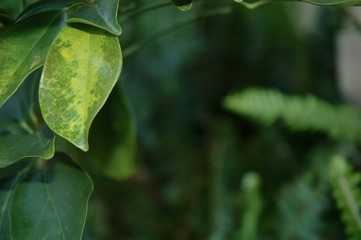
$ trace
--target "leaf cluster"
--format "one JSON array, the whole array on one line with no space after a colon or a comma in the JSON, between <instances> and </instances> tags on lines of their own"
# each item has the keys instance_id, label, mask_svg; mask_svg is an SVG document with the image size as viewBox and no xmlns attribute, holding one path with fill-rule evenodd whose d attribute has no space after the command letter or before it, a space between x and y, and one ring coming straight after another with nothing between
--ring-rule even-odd
<instances>
[{"instance_id":1,"label":"leaf cluster","mask_svg":"<svg viewBox=\"0 0 361 240\"><path fill-rule=\"evenodd\" d=\"M330 164L329 174L330 182L333 192L334 197L337 203L338 207L341 211L342 220L344 221L349 238L347 239L354 239L352 240L360 239L361 235L361 217L360 213L361 201L361 192L359 187L361 179L361 173L353 171L351 165L341 156L335 156L332 160Z\"/></svg>"},{"instance_id":2,"label":"leaf cluster","mask_svg":"<svg viewBox=\"0 0 361 240\"><path fill-rule=\"evenodd\" d=\"M65 139L84 151L88 150L88 134L90 126L95 116L103 106L118 80L122 66L122 58L118 36L121 32L117 19L118 1L93 1L60 0L51 2L47 1L39 1L25 8L12 24L2 28L0 40L0 54L3 60L0 69L0 167L19 166L17 172L4 176L1 187L2 197L2 211L1 239L39 239L47 236L53 239L81 239L87 212L87 203L93 187L90 179L84 170L70 160L68 156L55 152L63 149L55 147L55 138ZM117 140L127 148L111 154L102 165L103 172L114 178L123 178L131 173L132 169L119 171L119 165L125 165L118 162L118 157L132 159L134 136L134 128L128 128L132 123L127 120L129 111L120 94L121 89L117 88L114 92L119 92L113 102L120 101L122 119L125 119L125 130L118 132L125 137ZM114 147L108 146L108 152L114 151Z\"/></svg>"},{"instance_id":3,"label":"leaf cluster","mask_svg":"<svg viewBox=\"0 0 361 240\"><path fill-rule=\"evenodd\" d=\"M315 131L319 131L327 134L334 139L341 139L353 141L361 141L361 128L359 123L361 122L361 113L354 107L347 105L334 106L326 102L309 95L304 97L292 96L287 96L276 90L249 89L239 93L235 93L230 95L225 98L224 103L225 108L238 114L244 115L254 120L267 125L273 124L280 119L287 127L293 130L302 131L310 130Z\"/></svg>"},{"instance_id":4,"label":"leaf cluster","mask_svg":"<svg viewBox=\"0 0 361 240\"><path fill-rule=\"evenodd\" d=\"M55 151L64 151L76 160L87 159L97 166L96 172L101 172L114 179L120 180L133 175L135 170L133 159L135 154L135 124L121 85L118 81L123 63L119 37L122 31L118 23L119 3L124 1L112 0L87 1L83 0L65 0L47 1L36 1L17 15L21 8L20 1L16 1L17 7L12 10L12 17L0 15L0 56L7 61L0 62L0 168L9 167L15 172L1 172L0 202L3 207L0 218L0 236L6 239L40 239L46 236L52 239L81 239L84 226L88 200L93 187L87 173L67 156ZM281 119L292 128L299 130L307 129L325 132L336 139L359 140L359 113L350 107L335 108L312 97L301 99L294 97L286 97L274 92L253 93L241 98L242 106L233 103L240 99L226 99L226 106L269 123ZM166 172L166 178L173 178L172 171L177 178L177 189L167 185L160 192L155 186L160 177L152 178L152 173L145 167L136 180L151 188L152 201L147 201L146 197L132 188L125 189L129 205L120 211L128 214L138 236L148 236L136 214L129 213L128 207L140 215L155 229L160 229L156 220L147 221L159 208L158 194L167 199L171 206L178 205L187 208L192 205L181 200L197 201L205 198L203 192L198 190L205 185L201 171L205 169L202 155L182 151L179 158L188 160L189 168L184 170L172 163L161 163L157 173ZM292 185L280 199L284 222L296 221L290 229L286 228L282 238L317 238L317 225L308 226L316 221L323 210L321 188L313 186L308 179L302 177L302 183ZM242 239L256 239L263 203L257 175L245 175L242 191L243 214L238 237ZM210 175L215 176L214 185L214 232L222 234L227 230L223 221L222 205L218 203L222 197L222 158L227 159L226 150L215 143L210 151L219 157ZM185 122L160 123L162 130L173 124L179 124L176 132L162 131L165 137L176 135L192 149L198 148L197 134L192 138L185 136L183 130L188 114L180 114ZM201 211L184 216L179 232L183 233L182 225L190 225L194 229L201 229L198 224L205 215L203 203L193 207ZM151 133L145 131L143 146L150 143L152 151L160 140ZM358 5L356 1L314 1L320 5ZM173 157L173 152L164 153L166 147L178 147L177 142L165 141L159 147L164 155ZM210 133L213 125L235 138L221 120L221 124L208 125ZM113 201L113 193L119 186L114 184L112 189L106 187L108 200ZM188 11L190 1L174 1ZM185 107L181 110L188 113L192 110L198 114L192 101L189 108ZM110 205L111 215L118 212L118 206ZM0 8L10 6L9 1L2 1ZM167 102L161 99L156 102L166 107ZM90 150L88 154L74 150L74 146L84 151ZM93 136L89 136L90 125L94 126ZM151 89L151 85L140 86L145 91ZM189 181L190 174L196 176L196 181ZM217 13L229 13L229 7ZM158 71L159 66L151 65L152 70ZM208 12L205 16L214 16L216 12ZM231 141L219 141L226 146ZM289 191L295 198L287 198ZM306 206L303 212L299 212L300 207ZM144 100L142 107L150 103ZM129 12L135 14L146 10ZM295 224L301 228L294 230ZM189 90L182 88L183 93Z\"/></svg>"}]
</instances>

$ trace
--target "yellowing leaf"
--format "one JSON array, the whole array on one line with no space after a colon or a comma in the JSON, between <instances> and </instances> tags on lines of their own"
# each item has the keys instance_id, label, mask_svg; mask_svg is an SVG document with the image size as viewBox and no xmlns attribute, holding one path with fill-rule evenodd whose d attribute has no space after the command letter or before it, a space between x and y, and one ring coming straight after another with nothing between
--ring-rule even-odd
<instances>
[{"instance_id":1,"label":"yellowing leaf","mask_svg":"<svg viewBox=\"0 0 361 240\"><path fill-rule=\"evenodd\" d=\"M122 68L122 62L121 51L118 38L104 31L88 25L82 25L78 28L68 26L58 35L50 49L48 57L45 64L39 90L39 98L41 110L44 118L49 127L56 133L68 140L75 145L85 151L88 151L88 134L90 126L94 118L105 102L118 79Z\"/></svg>"}]
</instances>

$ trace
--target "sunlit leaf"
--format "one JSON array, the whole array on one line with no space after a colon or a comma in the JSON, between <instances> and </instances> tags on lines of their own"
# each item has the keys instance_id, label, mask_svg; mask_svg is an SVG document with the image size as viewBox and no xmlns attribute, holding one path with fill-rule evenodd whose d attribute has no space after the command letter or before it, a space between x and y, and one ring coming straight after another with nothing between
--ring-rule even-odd
<instances>
[{"instance_id":1,"label":"sunlit leaf","mask_svg":"<svg viewBox=\"0 0 361 240\"><path fill-rule=\"evenodd\" d=\"M122 65L122 60L120 47L118 38L92 26L82 25L82 28L66 27L62 31L52 45L47 59L44 68L39 90L39 96L40 104L43 116L49 127L55 132L83 150L88 151L88 134L90 126L94 118L105 102L119 77Z\"/></svg>"},{"instance_id":2,"label":"sunlit leaf","mask_svg":"<svg viewBox=\"0 0 361 240\"><path fill-rule=\"evenodd\" d=\"M94 122L94 126L91 132L90 140L93 145L89 152L89 157L96 166L95 168L107 176L117 180L121 180L133 175L135 170L135 162L134 162L136 146L136 132L135 121L130 110L129 105L120 88L116 87L113 91L105 105ZM111 121L109 124L103 125L107 121ZM98 140L102 138L102 142Z\"/></svg>"},{"instance_id":3,"label":"sunlit leaf","mask_svg":"<svg viewBox=\"0 0 361 240\"><path fill-rule=\"evenodd\" d=\"M63 13L55 12L48 12L48 13L37 15L25 21L15 25L7 31L2 33L0 37L0 54L1 58L7 60L0 63L0 107L13 94L27 76L32 72L41 66L44 62L49 48L53 40L65 24L65 16Z\"/></svg>"},{"instance_id":4,"label":"sunlit leaf","mask_svg":"<svg viewBox=\"0 0 361 240\"><path fill-rule=\"evenodd\" d=\"M121 29L118 23L117 18L118 4L119 0L90 0L85 4L76 6L69 10L69 18L68 22L77 22L89 24L103 29L113 34L117 35L121 35Z\"/></svg>"},{"instance_id":5,"label":"sunlit leaf","mask_svg":"<svg viewBox=\"0 0 361 240\"><path fill-rule=\"evenodd\" d=\"M91 180L87 174L68 157L62 154L58 154L50 161L46 162L44 161L38 162L37 167L33 169L22 181L17 184L12 196L10 207L11 234L14 239L50 239L54 240L61 239L81 239L87 212L87 206L90 195L93 189L93 185Z\"/></svg>"}]
</instances>

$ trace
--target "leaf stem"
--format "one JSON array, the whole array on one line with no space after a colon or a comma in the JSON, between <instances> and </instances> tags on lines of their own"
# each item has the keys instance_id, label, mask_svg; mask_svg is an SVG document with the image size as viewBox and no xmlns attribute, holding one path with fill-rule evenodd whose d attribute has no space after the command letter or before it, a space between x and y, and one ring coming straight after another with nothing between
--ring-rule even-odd
<instances>
[{"instance_id":1,"label":"leaf stem","mask_svg":"<svg viewBox=\"0 0 361 240\"><path fill-rule=\"evenodd\" d=\"M118 21L121 22L127 21L129 19L139 15L150 11L159 9L173 5L175 4L170 0L168 0L168 1L147 6L138 9L127 11L125 12L123 16L118 17ZM193 0L193 2L206 2L206 0ZM233 0L230 0L231 1Z\"/></svg>"},{"instance_id":2,"label":"leaf stem","mask_svg":"<svg viewBox=\"0 0 361 240\"><path fill-rule=\"evenodd\" d=\"M121 22L123 22L127 20L143 13L145 13L154 10L169 6L174 4L170 1L167 1L167 2L152 4L154 5L147 6L137 9L134 10L129 12L122 16L118 17L118 21Z\"/></svg>"},{"instance_id":3,"label":"leaf stem","mask_svg":"<svg viewBox=\"0 0 361 240\"><path fill-rule=\"evenodd\" d=\"M153 42L159 38L159 36L163 36L171 33L182 28L184 28L198 21L200 17L196 17L192 19L189 19L191 20L181 22L169 28L159 31L156 33L143 40L137 42L128 47L123 50L123 58L124 58L128 57L136 52L142 48L148 45ZM202 16L204 18L215 16L217 15L228 14L232 11L230 7L224 7L222 8L216 9L212 9L205 12Z\"/></svg>"}]
</instances>

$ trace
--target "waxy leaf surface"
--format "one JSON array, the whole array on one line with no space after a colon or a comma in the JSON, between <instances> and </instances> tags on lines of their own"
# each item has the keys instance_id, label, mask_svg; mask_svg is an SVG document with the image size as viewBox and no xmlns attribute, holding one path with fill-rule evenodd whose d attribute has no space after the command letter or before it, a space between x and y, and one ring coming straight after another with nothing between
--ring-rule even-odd
<instances>
[{"instance_id":1,"label":"waxy leaf surface","mask_svg":"<svg viewBox=\"0 0 361 240\"><path fill-rule=\"evenodd\" d=\"M11 235L13 240L34 239L49 239L53 240L76 239L81 240L86 217L88 200L93 189L93 185L91 180L88 175L67 156L63 154L57 154L54 158L46 162L45 161L37 162L37 166L32 169L22 181L18 183L12 194L10 206L10 215Z\"/></svg>"},{"instance_id":2,"label":"waxy leaf surface","mask_svg":"<svg viewBox=\"0 0 361 240\"><path fill-rule=\"evenodd\" d=\"M2 106L5 102L17 89L28 75L42 65L43 65L50 46L53 40L64 26L65 22L65 16L63 13L55 12L47 12L49 13L37 15L25 21L15 25L7 31L3 32L0 38L0 54L1 58L0 71L0 106Z\"/></svg>"},{"instance_id":3,"label":"waxy leaf surface","mask_svg":"<svg viewBox=\"0 0 361 240\"><path fill-rule=\"evenodd\" d=\"M40 157L46 159L50 159L53 155L55 150L54 143L55 138L53 133L48 129L45 128L40 132L32 134L12 135L0 137L0 168L6 167L24 158L31 157Z\"/></svg>"},{"instance_id":4,"label":"waxy leaf surface","mask_svg":"<svg viewBox=\"0 0 361 240\"><path fill-rule=\"evenodd\" d=\"M62 31L52 45L47 59L44 68L39 90L39 97L42 114L47 124L54 132L68 140L75 145L85 151L88 151L88 134L90 126L94 118L105 102L119 77L122 65L122 60L120 47L118 38L104 31L88 25L82 25L82 28L66 27Z\"/></svg>"},{"instance_id":5,"label":"waxy leaf surface","mask_svg":"<svg viewBox=\"0 0 361 240\"><path fill-rule=\"evenodd\" d=\"M118 5L119 0L95 0L93 1L87 1L90 3L78 5L74 7L69 10L69 17L68 22L77 22L89 24L103 29L113 34L117 35L121 35L121 28L118 23L117 19Z\"/></svg>"}]
</instances>

